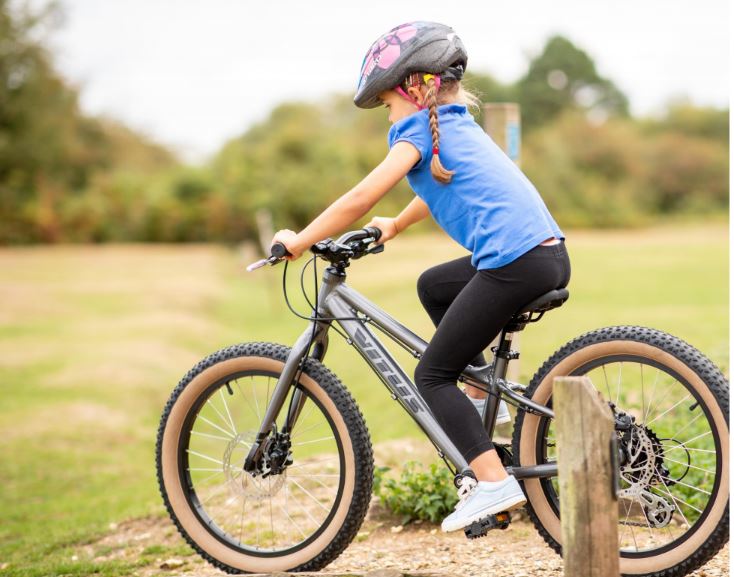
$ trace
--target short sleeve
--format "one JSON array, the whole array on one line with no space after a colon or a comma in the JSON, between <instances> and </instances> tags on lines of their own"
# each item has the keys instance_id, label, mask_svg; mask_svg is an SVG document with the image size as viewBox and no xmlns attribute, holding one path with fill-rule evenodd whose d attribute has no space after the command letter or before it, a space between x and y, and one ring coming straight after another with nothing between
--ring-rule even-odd
<instances>
[{"instance_id":1,"label":"short sleeve","mask_svg":"<svg viewBox=\"0 0 734 577\"><path fill-rule=\"evenodd\" d=\"M422 165L426 159L430 159L432 147L432 143L427 113L424 111L420 111L400 120L392 125L388 134L388 144L391 149L398 141L406 141L411 143L418 151L421 157L414 167L414 169Z\"/></svg>"}]
</instances>

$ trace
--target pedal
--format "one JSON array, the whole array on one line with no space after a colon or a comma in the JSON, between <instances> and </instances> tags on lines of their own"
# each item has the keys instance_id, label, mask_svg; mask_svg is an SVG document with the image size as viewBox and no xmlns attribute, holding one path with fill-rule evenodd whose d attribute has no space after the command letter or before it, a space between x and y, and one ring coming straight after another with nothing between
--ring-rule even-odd
<instances>
[{"instance_id":1,"label":"pedal","mask_svg":"<svg viewBox=\"0 0 734 577\"><path fill-rule=\"evenodd\" d=\"M496 529L506 530L510 523L510 516L509 512L505 511L490 516L475 522L464 528L465 536L469 539L475 539L486 535L489 530Z\"/></svg>"}]
</instances>

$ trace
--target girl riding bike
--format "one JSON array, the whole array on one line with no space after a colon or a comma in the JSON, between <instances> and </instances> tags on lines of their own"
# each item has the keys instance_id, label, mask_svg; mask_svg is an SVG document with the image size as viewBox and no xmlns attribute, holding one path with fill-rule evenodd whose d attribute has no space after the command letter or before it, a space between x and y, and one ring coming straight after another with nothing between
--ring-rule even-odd
<instances>
[{"instance_id":1,"label":"girl riding bike","mask_svg":"<svg viewBox=\"0 0 734 577\"><path fill-rule=\"evenodd\" d=\"M534 186L478 125L466 108L477 100L465 91L460 83L467 64L467 53L459 37L448 26L430 22L412 22L394 28L373 43L363 62L354 104L362 108L373 108L383 104L390 110L389 154L365 179L327 208L300 233L281 229L271 242L284 244L294 261L313 244L344 229L361 218L405 176L417 197L395 218L374 217L368 225L382 230L381 244L429 215L457 242L472 254L428 269L418 279L418 296L437 329L415 370L415 381L437 420L470 465L479 483L468 483L459 490L461 500L456 510L441 523L444 531L459 530L480 519L525 504L525 496L515 477L508 475L482 423L483 393L468 387L468 397L456 387L458 377L468 364L485 365L482 353L519 308L546 292L567 286L570 279L570 264L562 233ZM497 423L509 422L509 412L502 402Z\"/></svg>"}]
</instances>

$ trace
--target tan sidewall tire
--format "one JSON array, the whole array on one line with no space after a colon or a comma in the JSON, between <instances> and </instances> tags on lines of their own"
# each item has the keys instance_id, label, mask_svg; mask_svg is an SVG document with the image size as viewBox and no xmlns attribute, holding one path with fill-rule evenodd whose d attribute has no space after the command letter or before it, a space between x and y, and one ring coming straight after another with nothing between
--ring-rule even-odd
<instances>
[{"instance_id":1,"label":"tan sidewall tire","mask_svg":"<svg viewBox=\"0 0 734 577\"><path fill-rule=\"evenodd\" d=\"M186 415L201 393L215 381L227 375L249 370L264 370L279 374L284 366L283 362L274 359L252 356L244 356L220 362L204 370L191 381L181 393L170 411L165 427L162 440L161 465L164 486L171 506L183 530L202 550L220 562L240 570L257 573L269 573L289 570L309 561L324 551L333 540L344 523L348 514L355 485L355 458L350 436L345 423L334 402L316 382L304 372L300 383L319 401L335 424L344 451L345 473L344 487L336 511L329 524L317 538L302 549L283 557L257 557L233 550L218 540L203 527L189 505L179 479L178 447L181 431Z\"/></svg>"},{"instance_id":2,"label":"tan sidewall tire","mask_svg":"<svg viewBox=\"0 0 734 577\"><path fill-rule=\"evenodd\" d=\"M606 356L625 354L637 355L654 360L676 371L694 387L712 413L715 426L718 430L722 453L720 490L704 523L686 541L676 548L654 557L636 559L620 557L620 571L624 574L645 574L663 570L681 563L703 546L707 538L715 529L725 512L728 501L729 470L728 431L727 423L714 395L696 373L676 357L660 349L642 342L614 340L586 346L564 358L547 374L534 392L532 399L539 404L545 404L551 394L553 379L558 376L566 376L587 362ZM554 540L561 543L561 530L560 521L547 499L538 479L527 479L524 484L528 499L540 522ZM520 440L519 460L523 466L537 464L535 441L541 418L526 413L522 425Z\"/></svg>"}]
</instances>

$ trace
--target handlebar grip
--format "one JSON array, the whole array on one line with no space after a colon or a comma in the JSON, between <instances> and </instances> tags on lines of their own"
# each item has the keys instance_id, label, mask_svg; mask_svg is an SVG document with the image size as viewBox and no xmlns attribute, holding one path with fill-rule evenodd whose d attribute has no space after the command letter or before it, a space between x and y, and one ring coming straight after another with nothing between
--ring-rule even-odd
<instances>
[{"instance_id":1,"label":"handlebar grip","mask_svg":"<svg viewBox=\"0 0 734 577\"><path fill-rule=\"evenodd\" d=\"M279 258L283 258L285 256L291 256L291 253L287 249L281 242L277 242L271 246L271 257Z\"/></svg>"},{"instance_id":2,"label":"handlebar grip","mask_svg":"<svg viewBox=\"0 0 734 577\"><path fill-rule=\"evenodd\" d=\"M376 227L364 227L364 229L370 236L374 237L375 241L379 240L382 234L382 230Z\"/></svg>"}]
</instances>

